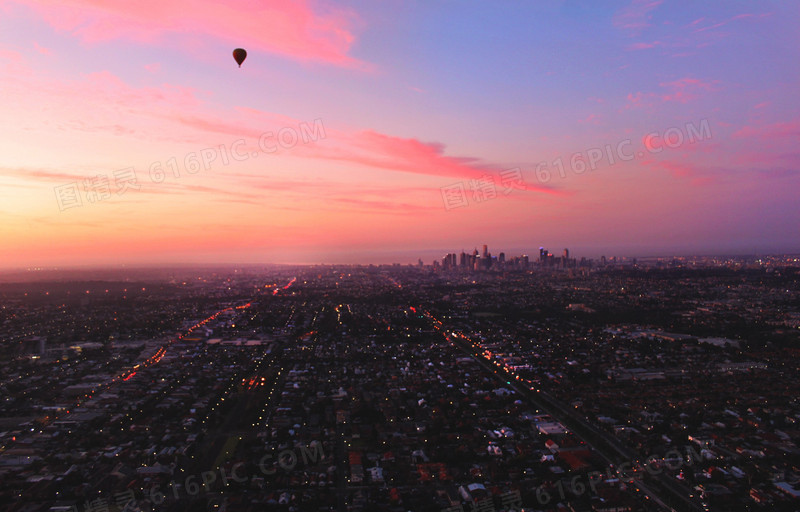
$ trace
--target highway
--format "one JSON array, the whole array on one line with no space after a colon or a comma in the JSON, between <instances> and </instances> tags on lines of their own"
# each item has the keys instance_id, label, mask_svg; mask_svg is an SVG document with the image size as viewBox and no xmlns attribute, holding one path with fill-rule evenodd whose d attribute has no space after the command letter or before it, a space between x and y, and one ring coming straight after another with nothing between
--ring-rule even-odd
<instances>
[{"instance_id":1,"label":"highway","mask_svg":"<svg viewBox=\"0 0 800 512\"><path fill-rule=\"evenodd\" d=\"M468 337L461 333L447 331L441 322L425 310L424 315L431 320L433 326L449 343L463 351L504 384L512 388L537 408L543 410L574 432L610 464L618 467L623 464L635 466L640 464L640 457L629 448L625 446L613 435L596 427L550 394L538 388L532 391L528 385L522 385L521 381L509 368L490 365L486 358L470 342ZM664 492L658 492L646 484L639 478L633 478L631 483L665 511L678 512L705 512L703 508L689 497L689 491L670 476L663 473L649 475L658 482Z\"/></svg>"}]
</instances>

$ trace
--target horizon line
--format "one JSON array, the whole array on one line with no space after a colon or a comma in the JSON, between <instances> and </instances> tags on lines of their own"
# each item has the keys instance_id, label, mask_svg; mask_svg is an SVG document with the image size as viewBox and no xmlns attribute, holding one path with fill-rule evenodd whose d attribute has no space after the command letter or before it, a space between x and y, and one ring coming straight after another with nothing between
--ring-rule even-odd
<instances>
[{"instance_id":1,"label":"horizon line","mask_svg":"<svg viewBox=\"0 0 800 512\"><path fill-rule=\"evenodd\" d=\"M117 263L46 265L33 265L26 267L0 267L0 273L84 270L148 270L182 268L193 268L216 267L225 268L271 266L284 267L343 266L392 266L397 265L417 267L420 257L416 262L412 261L403 262L399 261L378 263L372 262L333 263L327 262L226 262L220 261L198 262L159 262ZM743 253L708 253L704 254L696 253L672 253L630 256L611 256L606 259L615 257L619 260L628 261L635 259L640 260L686 258L755 258L800 256L800 252L770 252L761 254ZM510 257L517 257L528 256L526 253ZM598 260L601 258L585 258L589 260ZM431 263L425 263L424 266L431 266ZM538 261L531 258L531 262ZM581 259L574 257L570 259Z\"/></svg>"}]
</instances>

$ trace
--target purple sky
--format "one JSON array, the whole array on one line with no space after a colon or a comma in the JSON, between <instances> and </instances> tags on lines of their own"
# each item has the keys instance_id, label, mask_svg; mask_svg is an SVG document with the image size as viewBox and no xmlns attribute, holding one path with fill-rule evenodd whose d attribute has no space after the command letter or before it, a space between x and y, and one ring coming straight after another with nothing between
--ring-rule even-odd
<instances>
[{"instance_id":1,"label":"purple sky","mask_svg":"<svg viewBox=\"0 0 800 512\"><path fill-rule=\"evenodd\" d=\"M793 2L393 2L173 1L109 2L97 0L0 1L0 267L131 263L218 262L410 262L487 243L494 252L533 254L539 246L583 256L800 252L800 148L800 4ZM230 54L235 47L247 48L248 58L239 69Z\"/></svg>"}]
</instances>

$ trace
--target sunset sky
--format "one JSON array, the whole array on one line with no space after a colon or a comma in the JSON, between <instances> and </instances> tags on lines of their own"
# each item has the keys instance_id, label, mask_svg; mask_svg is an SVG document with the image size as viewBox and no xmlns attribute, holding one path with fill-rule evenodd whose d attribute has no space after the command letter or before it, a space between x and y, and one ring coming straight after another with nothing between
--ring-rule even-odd
<instances>
[{"instance_id":1,"label":"sunset sky","mask_svg":"<svg viewBox=\"0 0 800 512\"><path fill-rule=\"evenodd\" d=\"M359 263L414 262L486 243L493 252L534 254L540 245L559 253L567 246L577 257L800 252L800 2L587 1L507 2L406 1L288 2L284 0L187 1L0 0L0 267L218 262L227 263ZM239 69L230 52L245 47L249 56Z\"/></svg>"}]
</instances>

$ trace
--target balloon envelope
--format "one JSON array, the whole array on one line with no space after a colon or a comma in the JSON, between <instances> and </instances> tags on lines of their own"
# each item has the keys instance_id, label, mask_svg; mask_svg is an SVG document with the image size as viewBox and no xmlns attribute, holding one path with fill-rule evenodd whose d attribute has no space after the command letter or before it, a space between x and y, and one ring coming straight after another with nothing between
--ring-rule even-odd
<instances>
[{"instance_id":1,"label":"balloon envelope","mask_svg":"<svg viewBox=\"0 0 800 512\"><path fill-rule=\"evenodd\" d=\"M233 51L233 56L240 68L241 66L247 55L247 51L241 48L238 48Z\"/></svg>"}]
</instances>

